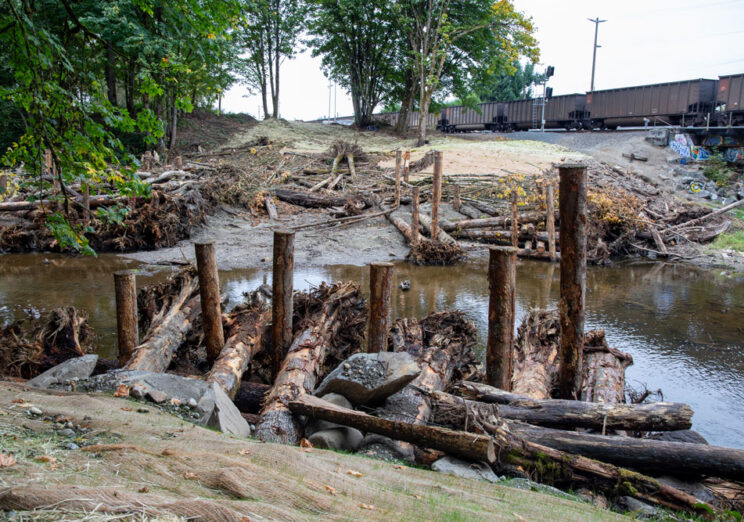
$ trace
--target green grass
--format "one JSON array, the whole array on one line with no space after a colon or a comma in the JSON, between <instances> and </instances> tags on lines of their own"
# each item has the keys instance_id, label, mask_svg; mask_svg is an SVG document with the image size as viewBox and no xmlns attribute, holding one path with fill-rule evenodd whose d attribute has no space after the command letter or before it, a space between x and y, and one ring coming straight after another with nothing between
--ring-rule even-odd
<instances>
[{"instance_id":1,"label":"green grass","mask_svg":"<svg viewBox=\"0 0 744 522\"><path fill-rule=\"evenodd\" d=\"M734 250L740 252L744 252L744 230L739 230L731 233L722 234L715 239L714 242L710 245L713 250Z\"/></svg>"}]
</instances>

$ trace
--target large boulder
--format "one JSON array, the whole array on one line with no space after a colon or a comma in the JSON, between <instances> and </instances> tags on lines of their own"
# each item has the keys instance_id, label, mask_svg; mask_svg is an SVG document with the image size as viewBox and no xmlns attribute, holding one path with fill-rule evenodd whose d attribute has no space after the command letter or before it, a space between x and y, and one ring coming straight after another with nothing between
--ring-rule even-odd
<instances>
[{"instance_id":1,"label":"large boulder","mask_svg":"<svg viewBox=\"0 0 744 522\"><path fill-rule=\"evenodd\" d=\"M70 359L50 369L30 380L26 384L29 386L37 388L48 389L56 385L65 385L71 382L76 382L80 380L87 379L93 372L96 366L98 359L98 355L92 354Z\"/></svg>"},{"instance_id":2,"label":"large boulder","mask_svg":"<svg viewBox=\"0 0 744 522\"><path fill-rule=\"evenodd\" d=\"M95 376L80 382L76 388L81 391L115 392L121 384L126 385L135 398L147 398L155 402L162 402L167 399L176 399L183 404L187 404L190 400L199 401L206 392L208 387L206 382L202 380L165 373L156 373L144 371L117 370L104 374Z\"/></svg>"},{"instance_id":3,"label":"large boulder","mask_svg":"<svg viewBox=\"0 0 744 522\"><path fill-rule=\"evenodd\" d=\"M247 437L251 434L250 427L230 398L219 385L215 383L211 383L204 394L197 403L197 409L201 415L202 420L202 424L220 430L221 432L243 437Z\"/></svg>"},{"instance_id":4,"label":"large boulder","mask_svg":"<svg viewBox=\"0 0 744 522\"><path fill-rule=\"evenodd\" d=\"M363 439L362 433L356 429L343 426L323 420L311 420L307 425L305 429L305 435L314 447L337 450L354 451L358 449ZM339 406L351 409L352 405L344 396L334 393L330 393L321 397L322 399Z\"/></svg>"},{"instance_id":5,"label":"large boulder","mask_svg":"<svg viewBox=\"0 0 744 522\"><path fill-rule=\"evenodd\" d=\"M316 390L315 395L320 396L330 393L336 393L344 396L354 405L369 403L380 401L399 391L416 378L420 373L420 368L408 353L378 352L380 353L361 353L353 355L347 359L326 377Z\"/></svg>"}]
</instances>

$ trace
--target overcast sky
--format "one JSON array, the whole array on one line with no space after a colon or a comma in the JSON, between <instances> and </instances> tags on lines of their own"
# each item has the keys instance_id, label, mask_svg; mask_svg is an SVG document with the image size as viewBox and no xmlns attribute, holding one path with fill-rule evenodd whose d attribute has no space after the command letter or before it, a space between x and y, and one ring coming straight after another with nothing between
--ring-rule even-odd
<instances>
[{"instance_id":1,"label":"overcast sky","mask_svg":"<svg viewBox=\"0 0 744 522\"><path fill-rule=\"evenodd\" d=\"M590 86L594 25L588 18L607 19L599 27L595 89L602 89L698 78L715 78L719 75L744 73L744 0L513 0L516 8L533 18L541 52L541 66L554 65L556 72L550 83L556 95L588 91ZM307 51L282 67L280 110L281 116L288 119L315 119L328 114L329 85L320 68L320 59L313 59ZM244 86L235 86L226 94L222 107L229 112L246 112L255 116L259 113L260 97L248 94ZM339 115L353 114L350 98L340 87L336 92L336 110Z\"/></svg>"}]
</instances>

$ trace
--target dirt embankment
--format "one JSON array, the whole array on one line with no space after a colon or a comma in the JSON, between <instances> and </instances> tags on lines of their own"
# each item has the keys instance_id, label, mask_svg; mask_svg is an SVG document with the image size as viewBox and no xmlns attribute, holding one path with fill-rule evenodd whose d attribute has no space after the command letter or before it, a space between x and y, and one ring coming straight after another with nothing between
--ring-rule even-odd
<instances>
[{"instance_id":1,"label":"dirt embankment","mask_svg":"<svg viewBox=\"0 0 744 522\"><path fill-rule=\"evenodd\" d=\"M211 520L235 521L259 519L307 520L321 518L432 520L619 520L623 517L585 504L539 493L461 478L352 455L238 439L190 424L153 406L99 394L48 393L5 382L0 389L0 508L39 520L78 519L96 514L95 520L106 520L137 513L146 517L181 521L201 516Z\"/></svg>"}]
</instances>

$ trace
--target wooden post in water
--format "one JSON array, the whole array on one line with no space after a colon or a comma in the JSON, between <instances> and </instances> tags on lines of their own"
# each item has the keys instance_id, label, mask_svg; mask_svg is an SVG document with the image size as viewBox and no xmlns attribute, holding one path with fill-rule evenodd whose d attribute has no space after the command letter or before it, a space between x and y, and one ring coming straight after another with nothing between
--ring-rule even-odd
<instances>
[{"instance_id":1,"label":"wooden post in water","mask_svg":"<svg viewBox=\"0 0 744 522\"><path fill-rule=\"evenodd\" d=\"M417 185L412 188L412 223L411 221L412 237L411 246L415 246L418 242L419 228L419 211L420 189Z\"/></svg>"},{"instance_id":2,"label":"wooden post in water","mask_svg":"<svg viewBox=\"0 0 744 522\"><path fill-rule=\"evenodd\" d=\"M460 192L460 186L459 184L455 184L453 188L453 192L452 209L457 212L459 211L461 205Z\"/></svg>"},{"instance_id":3,"label":"wooden post in water","mask_svg":"<svg viewBox=\"0 0 744 522\"><path fill-rule=\"evenodd\" d=\"M518 225L518 196L517 189L513 189L511 196L511 240L513 248L518 248L518 238L519 234Z\"/></svg>"},{"instance_id":4,"label":"wooden post in water","mask_svg":"<svg viewBox=\"0 0 744 522\"><path fill-rule=\"evenodd\" d=\"M293 290L294 246L294 233L286 230L279 230L274 232L273 257L272 306L272 340L273 344L272 359L273 376L275 378L279 371L286 353L292 342Z\"/></svg>"},{"instance_id":5,"label":"wooden post in water","mask_svg":"<svg viewBox=\"0 0 744 522\"><path fill-rule=\"evenodd\" d=\"M395 168L395 208L398 208L400 205L400 185L402 162L402 151L396 151Z\"/></svg>"},{"instance_id":6,"label":"wooden post in water","mask_svg":"<svg viewBox=\"0 0 744 522\"><path fill-rule=\"evenodd\" d=\"M368 331L368 342L367 353L375 353L387 350L387 341L389 328L393 272L393 264L384 262L370 264L370 305Z\"/></svg>"},{"instance_id":7,"label":"wooden post in water","mask_svg":"<svg viewBox=\"0 0 744 522\"><path fill-rule=\"evenodd\" d=\"M560 227L559 237L561 254L560 269L560 298L559 302L560 324L560 345L559 358L560 362L559 393L561 399L576 399L581 371L583 351L585 313L584 308L586 273L586 250L587 242L586 229L587 215L586 200L587 178L585 166L576 164L564 164L559 167L560 184L559 189Z\"/></svg>"},{"instance_id":8,"label":"wooden post in water","mask_svg":"<svg viewBox=\"0 0 744 522\"><path fill-rule=\"evenodd\" d=\"M438 238L439 229L438 224L438 213L441 196L442 173L443 151L436 151L434 158L434 166L432 192L431 223L431 239L435 242Z\"/></svg>"},{"instance_id":9,"label":"wooden post in water","mask_svg":"<svg viewBox=\"0 0 744 522\"><path fill-rule=\"evenodd\" d=\"M217 359L225 343L223 329L220 297L220 293L215 244L213 241L199 243L195 243L195 247L202 313L202 328L204 334L208 361L212 362Z\"/></svg>"},{"instance_id":10,"label":"wooden post in water","mask_svg":"<svg viewBox=\"0 0 744 522\"><path fill-rule=\"evenodd\" d=\"M488 384L507 391L511 390L513 348L513 338L515 310L516 262L517 249L512 247L490 247L490 254L488 275L490 296L489 301L487 348L486 357L486 375Z\"/></svg>"},{"instance_id":11,"label":"wooden post in water","mask_svg":"<svg viewBox=\"0 0 744 522\"><path fill-rule=\"evenodd\" d=\"M547 213L546 223L548 238L548 248L550 259L554 261L556 257L555 222L554 191L553 183L546 185L545 189Z\"/></svg>"},{"instance_id":12,"label":"wooden post in water","mask_svg":"<svg viewBox=\"0 0 744 522\"><path fill-rule=\"evenodd\" d=\"M117 328L118 354L119 367L123 366L131 357L139 343L138 336L137 300L136 291L136 277L134 272L126 270L114 273Z\"/></svg>"}]
</instances>

